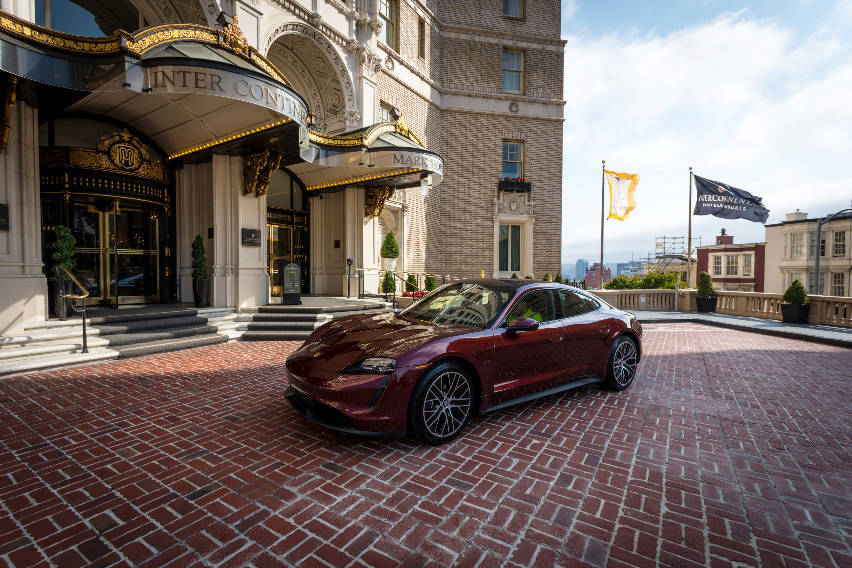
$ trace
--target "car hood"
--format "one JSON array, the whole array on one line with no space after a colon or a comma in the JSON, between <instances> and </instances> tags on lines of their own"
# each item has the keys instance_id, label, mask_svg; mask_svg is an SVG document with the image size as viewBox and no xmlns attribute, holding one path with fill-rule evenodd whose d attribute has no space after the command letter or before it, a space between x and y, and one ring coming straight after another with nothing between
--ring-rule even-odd
<instances>
[{"instance_id":1,"label":"car hood","mask_svg":"<svg viewBox=\"0 0 852 568\"><path fill-rule=\"evenodd\" d=\"M398 316L392 313L355 315L335 320L316 330L299 349L287 358L288 369L297 374L303 374L307 365L314 371L320 370L330 373L335 373L358 362L367 357L375 356L388 357L396 359L413 349L435 340L469 333L475 330L467 326L435 325Z\"/></svg>"}]
</instances>

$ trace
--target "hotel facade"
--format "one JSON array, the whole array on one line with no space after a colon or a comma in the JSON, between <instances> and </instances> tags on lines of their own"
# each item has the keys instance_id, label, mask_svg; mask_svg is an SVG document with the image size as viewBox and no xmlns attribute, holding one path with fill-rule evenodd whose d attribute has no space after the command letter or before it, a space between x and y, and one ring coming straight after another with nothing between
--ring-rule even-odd
<instances>
[{"instance_id":1,"label":"hotel facade","mask_svg":"<svg viewBox=\"0 0 852 568\"><path fill-rule=\"evenodd\" d=\"M192 302L191 242L200 235L207 253L213 306L240 310L265 304L282 294L283 266L294 262L301 268L301 293L339 295L378 291L381 241L392 230L402 249L396 272L465 276L557 273L560 262L564 42L560 38L560 5L558 1L340 0L116 0L109 2L57 0L0 0L0 102L3 113L0 159L0 335L15 335L26 323L50 318L48 278L57 226L69 228L75 240L75 274L95 302L111 305Z\"/></svg>"}]
</instances>

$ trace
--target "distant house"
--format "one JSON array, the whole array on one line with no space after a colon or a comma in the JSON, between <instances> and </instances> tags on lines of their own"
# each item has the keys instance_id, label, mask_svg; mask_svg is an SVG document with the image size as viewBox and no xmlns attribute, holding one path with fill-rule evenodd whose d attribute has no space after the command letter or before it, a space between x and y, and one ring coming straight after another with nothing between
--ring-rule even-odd
<instances>
[{"instance_id":1,"label":"distant house","mask_svg":"<svg viewBox=\"0 0 852 568\"><path fill-rule=\"evenodd\" d=\"M764 292L765 288L764 266L767 242L755 243L735 244L733 236L727 234L725 229L721 229L721 234L717 236L715 245L710 245L697 248L698 266L698 272L705 271L710 274L715 288L720 290L731 291Z\"/></svg>"}]
</instances>

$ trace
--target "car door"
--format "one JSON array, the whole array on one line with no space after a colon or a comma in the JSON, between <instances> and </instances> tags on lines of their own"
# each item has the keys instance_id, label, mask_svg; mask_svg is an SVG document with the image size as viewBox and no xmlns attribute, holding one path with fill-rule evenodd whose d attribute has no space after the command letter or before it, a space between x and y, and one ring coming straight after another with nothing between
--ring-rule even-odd
<instances>
[{"instance_id":1,"label":"car door","mask_svg":"<svg viewBox=\"0 0 852 568\"><path fill-rule=\"evenodd\" d=\"M562 346L566 380L573 380L600 374L609 354L609 343L611 318L596 300L586 295L567 289L557 289L555 292L563 317L561 321L564 329L564 340Z\"/></svg>"},{"instance_id":2,"label":"car door","mask_svg":"<svg viewBox=\"0 0 852 568\"><path fill-rule=\"evenodd\" d=\"M551 289L534 289L523 294L510 310L504 322L494 330L494 356L493 401L498 403L549 388L560 381L564 372L561 345L564 339L564 327L559 317L555 297ZM529 317L539 322L539 329L512 333L507 332L508 324L518 317Z\"/></svg>"}]
</instances>

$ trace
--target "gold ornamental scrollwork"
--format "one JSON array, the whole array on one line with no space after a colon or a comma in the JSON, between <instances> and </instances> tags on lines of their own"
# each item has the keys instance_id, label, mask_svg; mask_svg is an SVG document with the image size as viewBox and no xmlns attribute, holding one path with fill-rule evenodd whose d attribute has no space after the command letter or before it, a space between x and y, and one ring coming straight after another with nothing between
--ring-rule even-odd
<instances>
[{"instance_id":1,"label":"gold ornamental scrollwork","mask_svg":"<svg viewBox=\"0 0 852 568\"><path fill-rule=\"evenodd\" d=\"M236 12L233 17L233 22L224 26L223 31L223 38L225 43L229 45L232 49L249 56L249 45L241 29L238 24L238 17Z\"/></svg>"},{"instance_id":2,"label":"gold ornamental scrollwork","mask_svg":"<svg viewBox=\"0 0 852 568\"><path fill-rule=\"evenodd\" d=\"M394 189L389 187L382 187L384 188L367 189L365 195L365 212L368 217L378 217L382 212L386 202L394 193Z\"/></svg>"},{"instance_id":3,"label":"gold ornamental scrollwork","mask_svg":"<svg viewBox=\"0 0 852 568\"><path fill-rule=\"evenodd\" d=\"M271 176L279 167L283 158L281 154L268 151L244 157L243 162L243 172L244 178L243 195L248 195L254 193L256 197L261 197L267 193L271 180Z\"/></svg>"},{"instance_id":4,"label":"gold ornamental scrollwork","mask_svg":"<svg viewBox=\"0 0 852 568\"><path fill-rule=\"evenodd\" d=\"M3 114L2 131L0 131L0 154L4 151L7 145L11 127L11 114L15 104L17 96L17 90L18 78L11 75L6 75L2 83L2 92L0 92L0 96L2 96L3 106Z\"/></svg>"}]
</instances>

